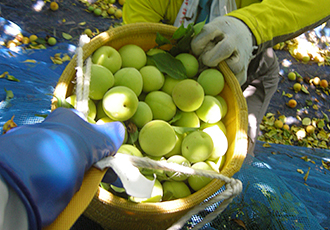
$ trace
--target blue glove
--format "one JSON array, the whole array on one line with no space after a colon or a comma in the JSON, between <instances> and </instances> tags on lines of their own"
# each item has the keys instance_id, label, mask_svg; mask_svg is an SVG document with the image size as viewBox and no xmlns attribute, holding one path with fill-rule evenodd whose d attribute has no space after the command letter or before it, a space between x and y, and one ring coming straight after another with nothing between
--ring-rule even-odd
<instances>
[{"instance_id":1,"label":"blue glove","mask_svg":"<svg viewBox=\"0 0 330 230\"><path fill-rule=\"evenodd\" d=\"M73 196L80 189L84 174L92 165L104 157L114 155L123 142L125 134L125 127L119 122L107 123L103 125L99 125L91 124L83 120L73 109L57 108L41 123L37 124L20 126L11 130L0 137L0 174L10 186L16 190L24 204L27 210L30 229L39 229L52 223L67 205Z\"/></svg>"}]
</instances>

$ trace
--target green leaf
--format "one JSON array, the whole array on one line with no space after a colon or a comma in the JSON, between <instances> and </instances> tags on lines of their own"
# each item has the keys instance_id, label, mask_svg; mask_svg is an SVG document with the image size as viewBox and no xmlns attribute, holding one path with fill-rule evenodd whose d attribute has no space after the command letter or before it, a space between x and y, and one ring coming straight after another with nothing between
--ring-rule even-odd
<instances>
[{"instance_id":1,"label":"green leaf","mask_svg":"<svg viewBox=\"0 0 330 230\"><path fill-rule=\"evenodd\" d=\"M47 114L35 114L36 117L40 117L45 118L49 115Z\"/></svg>"},{"instance_id":2,"label":"green leaf","mask_svg":"<svg viewBox=\"0 0 330 230\"><path fill-rule=\"evenodd\" d=\"M185 34L187 30L182 23L181 25L174 33L172 37L172 39L178 40L178 39L182 38Z\"/></svg>"},{"instance_id":3,"label":"green leaf","mask_svg":"<svg viewBox=\"0 0 330 230\"><path fill-rule=\"evenodd\" d=\"M194 28L194 36L198 35L200 33L204 26L206 22L206 18L205 20L194 25L193 30Z\"/></svg>"},{"instance_id":4,"label":"green leaf","mask_svg":"<svg viewBox=\"0 0 330 230\"><path fill-rule=\"evenodd\" d=\"M182 112L178 110L174 117L167 123L171 124L179 120L182 116Z\"/></svg>"},{"instance_id":5,"label":"green leaf","mask_svg":"<svg viewBox=\"0 0 330 230\"><path fill-rule=\"evenodd\" d=\"M4 88L4 89L6 93L6 99L4 100L8 101L14 97L14 95L12 91L13 90L6 90L6 88Z\"/></svg>"},{"instance_id":6,"label":"green leaf","mask_svg":"<svg viewBox=\"0 0 330 230\"><path fill-rule=\"evenodd\" d=\"M302 84L301 91L305 93L305 94L309 94L309 92L305 86L303 85Z\"/></svg>"},{"instance_id":7,"label":"green leaf","mask_svg":"<svg viewBox=\"0 0 330 230\"><path fill-rule=\"evenodd\" d=\"M68 40L72 39L72 36L70 34L62 32L62 35L64 39Z\"/></svg>"},{"instance_id":8,"label":"green leaf","mask_svg":"<svg viewBox=\"0 0 330 230\"><path fill-rule=\"evenodd\" d=\"M129 137L127 141L128 144L133 144L138 140L139 132L137 129L134 133L129 133Z\"/></svg>"},{"instance_id":9,"label":"green leaf","mask_svg":"<svg viewBox=\"0 0 330 230\"><path fill-rule=\"evenodd\" d=\"M155 64L158 69L162 72L166 74L175 79L185 79L187 78L186 74L186 70L181 61L175 58L170 54L167 52L165 53L159 53L149 57Z\"/></svg>"},{"instance_id":10,"label":"green leaf","mask_svg":"<svg viewBox=\"0 0 330 230\"><path fill-rule=\"evenodd\" d=\"M41 44L46 44L46 40L42 38L40 38L38 37L35 41L36 43Z\"/></svg>"},{"instance_id":11,"label":"green leaf","mask_svg":"<svg viewBox=\"0 0 330 230\"><path fill-rule=\"evenodd\" d=\"M187 133L188 132L192 132L198 130L199 128L186 127L172 126L172 127L176 133L181 134Z\"/></svg>"},{"instance_id":12,"label":"green leaf","mask_svg":"<svg viewBox=\"0 0 330 230\"><path fill-rule=\"evenodd\" d=\"M161 46L167 44L171 44L171 41L163 36L158 32L156 34L156 40L155 40L158 45Z\"/></svg>"},{"instance_id":13,"label":"green leaf","mask_svg":"<svg viewBox=\"0 0 330 230\"><path fill-rule=\"evenodd\" d=\"M55 95L54 96L57 100L57 107L72 108L74 108L74 106L73 106L64 99L62 98L60 98Z\"/></svg>"},{"instance_id":14,"label":"green leaf","mask_svg":"<svg viewBox=\"0 0 330 230\"><path fill-rule=\"evenodd\" d=\"M326 122L329 122L329 118L327 114L322 111L320 112L322 113L324 118Z\"/></svg>"},{"instance_id":15,"label":"green leaf","mask_svg":"<svg viewBox=\"0 0 330 230\"><path fill-rule=\"evenodd\" d=\"M13 76L14 75L7 74L7 79L13 81L19 82L21 81Z\"/></svg>"},{"instance_id":16,"label":"green leaf","mask_svg":"<svg viewBox=\"0 0 330 230\"><path fill-rule=\"evenodd\" d=\"M171 48L170 53L174 56L178 55L180 53L186 53L190 52L191 48L191 46L190 45L193 38L194 32L193 23L192 23L190 24L189 24L186 30L186 32L184 36L180 39L177 41L176 45Z\"/></svg>"}]
</instances>

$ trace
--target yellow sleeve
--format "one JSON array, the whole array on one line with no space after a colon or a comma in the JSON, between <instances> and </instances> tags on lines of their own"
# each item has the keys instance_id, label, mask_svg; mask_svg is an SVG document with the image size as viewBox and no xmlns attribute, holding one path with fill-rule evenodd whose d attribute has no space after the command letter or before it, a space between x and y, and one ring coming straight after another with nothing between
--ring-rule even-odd
<instances>
[{"instance_id":1,"label":"yellow sleeve","mask_svg":"<svg viewBox=\"0 0 330 230\"><path fill-rule=\"evenodd\" d=\"M126 1L123 7L123 23L126 24L138 22L162 22L168 24L173 24L175 20L183 1L184 0L126 0Z\"/></svg>"},{"instance_id":2,"label":"yellow sleeve","mask_svg":"<svg viewBox=\"0 0 330 230\"><path fill-rule=\"evenodd\" d=\"M260 50L267 47L271 47L279 42L294 38L304 32L312 29L318 26L324 22L330 19L330 0L265 0L259 3L255 3L231 12L226 15L235 17L245 22L253 33Z\"/></svg>"}]
</instances>

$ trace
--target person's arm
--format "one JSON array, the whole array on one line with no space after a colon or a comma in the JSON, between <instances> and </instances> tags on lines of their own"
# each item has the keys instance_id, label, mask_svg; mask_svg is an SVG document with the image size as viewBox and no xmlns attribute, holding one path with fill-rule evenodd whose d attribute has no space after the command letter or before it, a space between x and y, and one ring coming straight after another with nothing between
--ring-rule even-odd
<instances>
[{"instance_id":1,"label":"person's arm","mask_svg":"<svg viewBox=\"0 0 330 230\"><path fill-rule=\"evenodd\" d=\"M263 0L262 2L249 5L250 6L243 7L227 14L228 16L232 16L241 20L249 27L255 38L258 51L259 52L278 43L294 38L303 33L314 28L330 19L330 0L319 0L315 1L307 0Z\"/></svg>"},{"instance_id":2,"label":"person's arm","mask_svg":"<svg viewBox=\"0 0 330 230\"><path fill-rule=\"evenodd\" d=\"M12 208L12 202L19 199L10 199L15 196L19 198L26 210L29 229L40 229L52 223L67 205L73 196L80 188L85 172L97 162L107 156L114 156L123 142L125 134L125 127L119 122L114 122L98 125L89 123L83 119L76 110L61 108L57 108L45 118L43 122L35 124L20 126L12 129L0 136L0 176L6 184L2 183L2 187L3 191L8 192L8 198L1 199L0 208L4 213L8 213L7 208Z\"/></svg>"},{"instance_id":3,"label":"person's arm","mask_svg":"<svg viewBox=\"0 0 330 230\"><path fill-rule=\"evenodd\" d=\"M139 22L165 22L168 24L173 24L176 18L178 12L182 4L183 0L126 0L126 1L123 7L123 20L124 24L127 24Z\"/></svg>"}]
</instances>

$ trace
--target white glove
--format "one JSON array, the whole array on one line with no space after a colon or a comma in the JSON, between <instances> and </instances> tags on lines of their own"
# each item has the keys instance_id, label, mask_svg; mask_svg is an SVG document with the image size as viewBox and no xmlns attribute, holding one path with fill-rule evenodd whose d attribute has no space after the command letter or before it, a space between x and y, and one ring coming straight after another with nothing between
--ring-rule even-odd
<instances>
[{"instance_id":1,"label":"white glove","mask_svg":"<svg viewBox=\"0 0 330 230\"><path fill-rule=\"evenodd\" d=\"M220 62L225 60L229 67L236 76L238 81L241 85L247 80L247 71L250 60L253 58L253 51L255 47L253 45L253 36L248 27L238 19L228 16L219 16L209 23L205 25L201 32L193 39L191 44L192 50L195 55L199 56L203 64L210 67L216 67Z\"/></svg>"}]
</instances>

